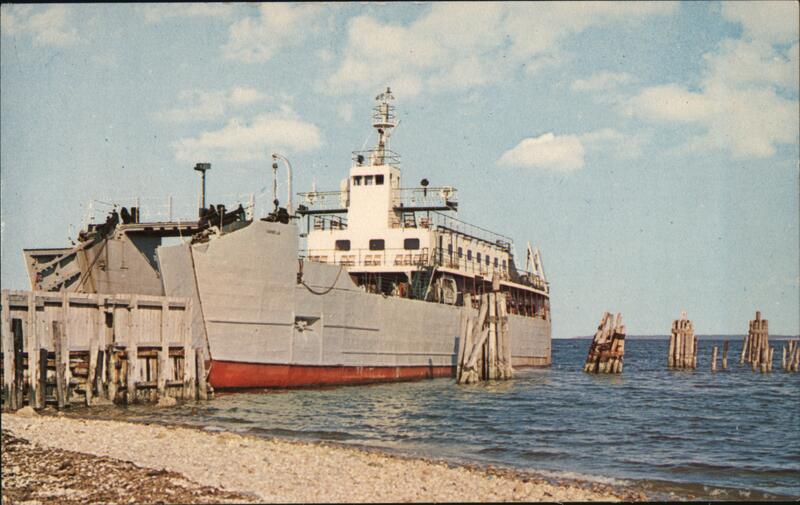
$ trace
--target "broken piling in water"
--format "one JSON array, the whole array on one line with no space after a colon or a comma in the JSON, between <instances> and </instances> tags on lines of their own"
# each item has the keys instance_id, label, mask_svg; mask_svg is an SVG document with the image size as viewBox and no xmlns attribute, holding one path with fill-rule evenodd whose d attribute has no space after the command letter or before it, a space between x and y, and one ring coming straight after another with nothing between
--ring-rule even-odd
<instances>
[{"instance_id":1,"label":"broken piling in water","mask_svg":"<svg viewBox=\"0 0 800 505\"><path fill-rule=\"evenodd\" d=\"M625 327L622 323L622 316L618 313L615 319L609 312L605 312L599 324L589 349L587 359L584 366L584 371L591 373L621 373L623 368L625 336Z\"/></svg>"},{"instance_id":2,"label":"broken piling in water","mask_svg":"<svg viewBox=\"0 0 800 505\"><path fill-rule=\"evenodd\" d=\"M740 360L740 364L750 363L753 371L759 370L763 373L771 371L772 355L771 349L769 345L768 324L767 320L761 318L761 312L757 310L755 319L750 321L748 333L744 340L742 352Z\"/></svg>"},{"instance_id":3,"label":"broken piling in water","mask_svg":"<svg viewBox=\"0 0 800 505\"><path fill-rule=\"evenodd\" d=\"M685 311L681 313L681 318L673 321L669 344L668 359L668 368L677 368L692 369L696 368L697 358L697 342L692 321L688 320Z\"/></svg>"},{"instance_id":4,"label":"broken piling in water","mask_svg":"<svg viewBox=\"0 0 800 505\"><path fill-rule=\"evenodd\" d=\"M790 340L783 345L781 366L783 371L790 372L797 372L800 365L800 346L797 345L800 341L796 340Z\"/></svg>"},{"instance_id":5,"label":"broken piling in water","mask_svg":"<svg viewBox=\"0 0 800 505\"><path fill-rule=\"evenodd\" d=\"M477 318L471 315L472 309L472 295L468 294L464 295L464 307L462 311L461 332L457 362L456 379L457 384L470 384L485 380L504 380L513 378L513 370L511 362L511 345L509 339L507 305L507 293L501 292L498 287L491 292L480 295L480 302Z\"/></svg>"}]
</instances>

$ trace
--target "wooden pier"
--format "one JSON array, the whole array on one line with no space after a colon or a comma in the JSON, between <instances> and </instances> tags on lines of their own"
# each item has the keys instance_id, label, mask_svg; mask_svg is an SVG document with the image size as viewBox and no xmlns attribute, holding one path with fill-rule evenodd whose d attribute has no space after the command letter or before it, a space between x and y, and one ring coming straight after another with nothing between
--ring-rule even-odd
<instances>
[{"instance_id":1,"label":"wooden pier","mask_svg":"<svg viewBox=\"0 0 800 505\"><path fill-rule=\"evenodd\" d=\"M59 292L2 290L0 328L2 332L2 393L4 410L16 410L26 405L39 409L53 404L60 409L78 403L88 406L111 402L126 404L158 401L169 404L177 399L188 400L207 399L204 349L193 347L191 331L192 305L190 299L136 295L104 295Z\"/></svg>"},{"instance_id":2,"label":"wooden pier","mask_svg":"<svg viewBox=\"0 0 800 505\"><path fill-rule=\"evenodd\" d=\"M622 323L622 315L618 313L615 319L610 312L605 312L601 320L590 346L584 370L589 373L621 373L623 369L625 338L625 327Z\"/></svg>"}]
</instances>

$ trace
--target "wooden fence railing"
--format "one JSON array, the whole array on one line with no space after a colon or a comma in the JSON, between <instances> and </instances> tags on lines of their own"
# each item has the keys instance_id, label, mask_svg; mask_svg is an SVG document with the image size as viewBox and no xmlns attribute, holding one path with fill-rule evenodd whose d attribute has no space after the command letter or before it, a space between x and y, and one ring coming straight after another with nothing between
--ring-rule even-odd
<instances>
[{"instance_id":1,"label":"wooden fence railing","mask_svg":"<svg viewBox=\"0 0 800 505\"><path fill-rule=\"evenodd\" d=\"M55 292L2 290L0 328L2 332L2 388L4 409L15 410L27 404L37 408L52 404L63 407L75 402L91 405L107 401L126 403L157 401L168 398L189 400L208 398L203 348L193 348L191 330L192 308L191 299L136 295L108 295Z\"/></svg>"}]
</instances>

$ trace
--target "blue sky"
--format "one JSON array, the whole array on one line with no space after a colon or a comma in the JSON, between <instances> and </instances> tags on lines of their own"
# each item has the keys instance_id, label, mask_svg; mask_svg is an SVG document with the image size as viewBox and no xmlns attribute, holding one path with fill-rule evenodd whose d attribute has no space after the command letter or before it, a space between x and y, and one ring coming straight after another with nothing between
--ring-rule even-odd
<instances>
[{"instance_id":1,"label":"blue sky","mask_svg":"<svg viewBox=\"0 0 800 505\"><path fill-rule=\"evenodd\" d=\"M190 207L197 197L196 161L210 161L209 198L216 203L225 195L256 193L260 204L270 201L271 151L285 153L295 168L295 190L335 189L349 167L350 151L360 149L371 132L369 115L375 94L392 85L401 122L391 144L402 156L406 186L426 177L434 185L451 185L460 189L460 218L513 237L521 255L527 240L540 247L552 290L554 337L591 334L604 310L622 311L631 334L665 333L684 308L700 333L743 332L757 308L770 320L771 333L800 333L800 182L798 178L798 8L796 2L566 3L315 4L61 5L2 5L0 77L0 189L2 221L2 287L28 288L21 248L66 246L69 226L80 227L89 199L141 197L163 205L169 194Z\"/></svg>"}]
</instances>

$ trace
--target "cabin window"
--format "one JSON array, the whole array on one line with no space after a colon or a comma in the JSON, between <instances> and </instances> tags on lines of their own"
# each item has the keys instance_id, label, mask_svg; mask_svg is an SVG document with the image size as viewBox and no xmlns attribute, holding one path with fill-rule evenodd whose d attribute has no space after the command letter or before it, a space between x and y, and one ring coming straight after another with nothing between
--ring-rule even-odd
<instances>
[{"instance_id":1,"label":"cabin window","mask_svg":"<svg viewBox=\"0 0 800 505\"><path fill-rule=\"evenodd\" d=\"M335 249L338 251L349 251L350 249L350 240L336 240L335 243Z\"/></svg>"},{"instance_id":2,"label":"cabin window","mask_svg":"<svg viewBox=\"0 0 800 505\"><path fill-rule=\"evenodd\" d=\"M378 185L383 185L384 183L384 175L380 174L376 175L375 176L375 184Z\"/></svg>"},{"instance_id":3,"label":"cabin window","mask_svg":"<svg viewBox=\"0 0 800 505\"><path fill-rule=\"evenodd\" d=\"M487 266L490 265L490 256L488 255L486 255L485 260L485 262Z\"/></svg>"},{"instance_id":4,"label":"cabin window","mask_svg":"<svg viewBox=\"0 0 800 505\"><path fill-rule=\"evenodd\" d=\"M404 249L407 250L418 250L420 247L420 240L417 238L406 238L408 239L404 239Z\"/></svg>"},{"instance_id":5,"label":"cabin window","mask_svg":"<svg viewBox=\"0 0 800 505\"><path fill-rule=\"evenodd\" d=\"M369 249L374 251L377 250L384 250L385 248L385 243L384 239L371 239L369 242Z\"/></svg>"},{"instance_id":6,"label":"cabin window","mask_svg":"<svg viewBox=\"0 0 800 505\"><path fill-rule=\"evenodd\" d=\"M467 250L467 260L470 261L472 260L472 252L471 250Z\"/></svg>"},{"instance_id":7,"label":"cabin window","mask_svg":"<svg viewBox=\"0 0 800 505\"><path fill-rule=\"evenodd\" d=\"M451 242L449 245L448 243L448 254L452 259L453 251L453 246Z\"/></svg>"},{"instance_id":8,"label":"cabin window","mask_svg":"<svg viewBox=\"0 0 800 505\"><path fill-rule=\"evenodd\" d=\"M355 186L357 186L361 185L362 176L354 176L353 178L353 182Z\"/></svg>"},{"instance_id":9,"label":"cabin window","mask_svg":"<svg viewBox=\"0 0 800 505\"><path fill-rule=\"evenodd\" d=\"M477 252L476 256L476 260L479 265L481 262L481 253L479 252Z\"/></svg>"},{"instance_id":10,"label":"cabin window","mask_svg":"<svg viewBox=\"0 0 800 505\"><path fill-rule=\"evenodd\" d=\"M368 176L364 176L364 185L373 185L373 176L371 175L366 175Z\"/></svg>"},{"instance_id":11,"label":"cabin window","mask_svg":"<svg viewBox=\"0 0 800 505\"><path fill-rule=\"evenodd\" d=\"M459 258L462 258L463 256L463 251L462 247L458 247L457 252Z\"/></svg>"},{"instance_id":12,"label":"cabin window","mask_svg":"<svg viewBox=\"0 0 800 505\"><path fill-rule=\"evenodd\" d=\"M497 268L498 268L499 264L498 266L498 259L496 256L494 259L494 267Z\"/></svg>"},{"instance_id":13,"label":"cabin window","mask_svg":"<svg viewBox=\"0 0 800 505\"><path fill-rule=\"evenodd\" d=\"M502 266L504 270L507 268L507 263L505 259L503 260L502 261Z\"/></svg>"}]
</instances>

